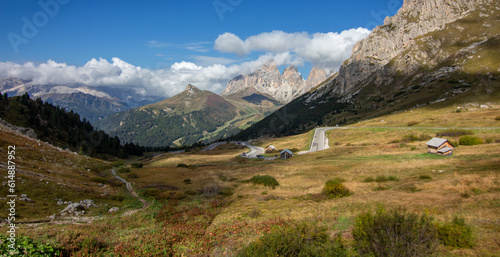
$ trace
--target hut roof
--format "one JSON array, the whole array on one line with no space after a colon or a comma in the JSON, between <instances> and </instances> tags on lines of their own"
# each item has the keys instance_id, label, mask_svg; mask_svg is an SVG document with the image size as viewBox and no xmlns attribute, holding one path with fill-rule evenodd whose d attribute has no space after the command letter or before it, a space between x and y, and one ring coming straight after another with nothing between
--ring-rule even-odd
<instances>
[{"instance_id":1,"label":"hut roof","mask_svg":"<svg viewBox=\"0 0 500 257\"><path fill-rule=\"evenodd\" d=\"M438 147L447 142L449 140L445 139L435 137L433 138L425 144L428 146L434 147Z\"/></svg>"},{"instance_id":2,"label":"hut roof","mask_svg":"<svg viewBox=\"0 0 500 257\"><path fill-rule=\"evenodd\" d=\"M449 151L453 150L453 148L449 147L445 147L443 148L438 150L438 153L443 153L443 154Z\"/></svg>"},{"instance_id":3,"label":"hut roof","mask_svg":"<svg viewBox=\"0 0 500 257\"><path fill-rule=\"evenodd\" d=\"M288 150L290 149L287 149L283 150L280 154L280 155L286 152L286 153L290 153L288 154L293 155L292 151Z\"/></svg>"}]
</instances>

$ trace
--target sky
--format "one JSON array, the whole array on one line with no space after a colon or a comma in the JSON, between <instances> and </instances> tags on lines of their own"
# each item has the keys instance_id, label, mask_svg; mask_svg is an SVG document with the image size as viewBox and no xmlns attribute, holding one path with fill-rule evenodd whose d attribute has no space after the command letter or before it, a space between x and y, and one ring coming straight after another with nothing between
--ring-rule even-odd
<instances>
[{"instance_id":1,"label":"sky","mask_svg":"<svg viewBox=\"0 0 500 257\"><path fill-rule=\"evenodd\" d=\"M32 80L39 84L101 86L135 88L138 93L169 97L183 90L188 83L220 94L230 79L240 74L250 73L265 63L273 61L283 70L287 66L295 64L305 79L313 66L332 72L336 71L344 60L348 58L355 43L367 36L374 27L382 24L385 17L394 15L402 5L403 0L369 0L347 1L317 0L306 1L234 0L152 0L146 1L114 0L0 0L0 77L15 77Z\"/></svg>"}]
</instances>

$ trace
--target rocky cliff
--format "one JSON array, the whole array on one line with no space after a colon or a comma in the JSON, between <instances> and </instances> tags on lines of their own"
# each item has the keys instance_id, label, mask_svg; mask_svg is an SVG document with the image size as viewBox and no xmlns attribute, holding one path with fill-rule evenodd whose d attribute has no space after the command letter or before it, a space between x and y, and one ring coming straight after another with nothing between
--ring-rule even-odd
<instances>
[{"instance_id":1,"label":"rocky cliff","mask_svg":"<svg viewBox=\"0 0 500 257\"><path fill-rule=\"evenodd\" d=\"M296 67L292 66L286 67L282 75L274 63L270 63L263 66L255 72L245 75L240 75L232 79L228 84L226 88L221 95L226 96L240 92L252 87L261 93L270 95L282 103L287 103L301 95L320 83L324 81L327 77L325 71L315 68L312 69L306 82L298 71Z\"/></svg>"},{"instance_id":2,"label":"rocky cliff","mask_svg":"<svg viewBox=\"0 0 500 257\"><path fill-rule=\"evenodd\" d=\"M352 50L352 55L340 68L338 77L326 86L319 95L330 93L337 95L345 95L351 93L363 85L362 81L374 73L381 70L385 66L394 58L413 46L417 38L431 32L444 29L445 25L457 20L476 10L479 5L485 3L493 3L494 0L405 0L402 7L395 16L386 18L383 25L376 27L368 37L358 42Z\"/></svg>"}]
</instances>

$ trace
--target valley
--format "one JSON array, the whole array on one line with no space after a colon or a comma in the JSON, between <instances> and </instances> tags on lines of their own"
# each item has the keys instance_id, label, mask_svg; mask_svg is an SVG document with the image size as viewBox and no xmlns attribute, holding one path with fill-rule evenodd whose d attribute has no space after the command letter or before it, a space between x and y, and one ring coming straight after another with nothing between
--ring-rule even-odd
<instances>
[{"instance_id":1,"label":"valley","mask_svg":"<svg viewBox=\"0 0 500 257\"><path fill-rule=\"evenodd\" d=\"M66 187L53 188L51 195L44 196L32 191L39 187L20 187L18 191L26 194L35 201L19 210L21 220L43 220L36 225L20 224L19 233L76 253L132 255L137 254L152 256L166 253L192 255L197 253L224 254L234 255L246 244L279 227L303 221L324 226L333 234L341 232L344 244L352 250L353 242L351 231L359 214L382 207L388 209L403 207L412 212L422 214L427 213L440 222L446 222L458 215L474 228L475 247L462 249L439 246L439 254L449 256L481 256L493 254L499 249L494 239L498 236L498 194L500 159L499 151L500 129L497 118L500 114L500 102L490 99L487 110L478 105L467 103L451 105L440 103L395 114L380 117L326 132L330 147L322 151L295 156L290 159L269 161L239 157L242 152L248 151L244 145L222 143L210 151L195 149L185 153L170 153L131 159L129 163L143 163L142 168L134 168L124 163L117 173L129 181L139 195L151 203L150 207L125 216L119 215L129 210L140 209L143 204L129 195L125 184L113 182L111 167L120 164L102 163L87 159L85 167L63 162L58 175L44 170L45 164L36 161L37 149L28 156L20 145L21 168L20 175L25 184L39 183L39 176L51 184L65 176L67 186L82 188L78 196L71 196L64 190L64 199L92 198L98 207L105 203L120 208L116 215L90 208L84 217L100 217L89 223L74 218L71 225L44 221L62 208L51 199ZM433 137L451 124L456 129L468 129L488 143L474 146L458 146L451 158L426 153L425 140L405 141L409 135ZM278 149L295 148L309 148L308 138L310 133L287 137L253 140L252 144L262 147L272 144ZM334 199L324 198L321 193L325 181L340 176L353 195ZM280 183L275 189L247 182L255 175L270 175ZM3 131L3 145L19 144L25 140ZM103 165L100 172L104 188L89 179L97 175L91 165ZM161 218L166 208L179 211L175 220ZM62 159L66 154L51 151L52 155ZM375 182L384 177L393 177L395 180ZM105 198L97 194L104 190L110 195ZM461 113L456 112L457 106L467 106ZM199 215L208 215L208 224ZM201 210L200 214L192 213L193 208ZM458 141L459 137L447 137L453 141ZM419 124L409 126L410 120ZM54 221L67 219L59 216ZM46 203L47 207L34 209Z\"/></svg>"}]
</instances>

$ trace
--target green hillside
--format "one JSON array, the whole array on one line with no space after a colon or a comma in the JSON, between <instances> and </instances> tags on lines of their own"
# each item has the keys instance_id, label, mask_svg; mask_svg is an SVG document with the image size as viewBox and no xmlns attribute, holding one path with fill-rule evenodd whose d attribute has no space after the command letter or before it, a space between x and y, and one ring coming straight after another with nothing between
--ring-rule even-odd
<instances>
[{"instance_id":1,"label":"green hillside","mask_svg":"<svg viewBox=\"0 0 500 257\"><path fill-rule=\"evenodd\" d=\"M102 131L96 131L87 119L80 120L80 115L72 111L68 112L64 109L54 106L39 99L35 101L30 99L28 94L8 98L6 94L0 97L0 118L1 118L14 125L33 129L38 139L71 151L96 157L116 156L123 158L130 154L141 155L144 149L134 144L121 145L120 139L116 137L111 137Z\"/></svg>"}]
</instances>

